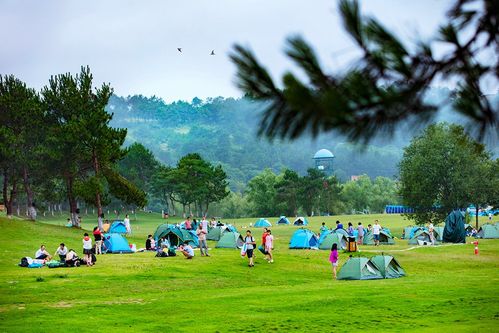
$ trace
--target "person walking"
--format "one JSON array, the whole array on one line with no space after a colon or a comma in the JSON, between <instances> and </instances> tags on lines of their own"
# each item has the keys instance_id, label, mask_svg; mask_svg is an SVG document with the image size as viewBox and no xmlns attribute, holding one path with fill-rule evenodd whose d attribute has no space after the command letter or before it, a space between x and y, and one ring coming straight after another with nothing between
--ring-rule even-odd
<instances>
[{"instance_id":1,"label":"person walking","mask_svg":"<svg viewBox=\"0 0 499 333\"><path fill-rule=\"evenodd\" d=\"M249 262L248 266L250 267L254 267L253 251L256 244L255 240L250 230L247 230L246 232L246 236L244 240L246 245L246 254L249 260Z\"/></svg>"},{"instance_id":2,"label":"person walking","mask_svg":"<svg viewBox=\"0 0 499 333\"><path fill-rule=\"evenodd\" d=\"M274 238L272 234L270 229L267 230L267 235L265 239L265 251L268 257L268 259L267 259L269 263L273 263L274 262L273 257L273 242Z\"/></svg>"},{"instance_id":3,"label":"person walking","mask_svg":"<svg viewBox=\"0 0 499 333\"><path fill-rule=\"evenodd\" d=\"M83 247L84 259L87 265L88 266L92 266L92 241L87 232L84 234L83 243Z\"/></svg>"},{"instance_id":4,"label":"person walking","mask_svg":"<svg viewBox=\"0 0 499 333\"><path fill-rule=\"evenodd\" d=\"M428 231L430 236L430 240L433 246L434 244L435 246L435 239L434 230L434 226L432 222L430 220L428 227Z\"/></svg>"},{"instance_id":5,"label":"person walking","mask_svg":"<svg viewBox=\"0 0 499 333\"><path fill-rule=\"evenodd\" d=\"M125 225L127 233L127 235L131 235L131 228L129 216L130 215L126 214L124 220Z\"/></svg>"},{"instance_id":6,"label":"person walking","mask_svg":"<svg viewBox=\"0 0 499 333\"><path fill-rule=\"evenodd\" d=\"M337 277L337 271L338 261L339 255L338 257L337 243L333 243L331 249L329 260L331 262L332 266L333 276L335 280Z\"/></svg>"},{"instance_id":7,"label":"person walking","mask_svg":"<svg viewBox=\"0 0 499 333\"><path fill-rule=\"evenodd\" d=\"M201 256L210 256L208 252L208 248L206 238L207 233L203 227L202 223L200 223L198 228L196 232L197 236L198 236L199 246L201 254Z\"/></svg>"},{"instance_id":8,"label":"person walking","mask_svg":"<svg viewBox=\"0 0 499 333\"><path fill-rule=\"evenodd\" d=\"M357 243L360 245L364 244L363 243L364 235L364 229L361 222L359 222L357 227L358 233Z\"/></svg>"},{"instance_id":9,"label":"person walking","mask_svg":"<svg viewBox=\"0 0 499 333\"><path fill-rule=\"evenodd\" d=\"M354 231L353 224L350 222L348 222L348 225L347 232L349 236L353 236L354 235Z\"/></svg>"},{"instance_id":10,"label":"person walking","mask_svg":"<svg viewBox=\"0 0 499 333\"><path fill-rule=\"evenodd\" d=\"M375 220L373 225L372 228L373 235L375 246L379 246L380 233L382 228L378 220Z\"/></svg>"}]
</instances>

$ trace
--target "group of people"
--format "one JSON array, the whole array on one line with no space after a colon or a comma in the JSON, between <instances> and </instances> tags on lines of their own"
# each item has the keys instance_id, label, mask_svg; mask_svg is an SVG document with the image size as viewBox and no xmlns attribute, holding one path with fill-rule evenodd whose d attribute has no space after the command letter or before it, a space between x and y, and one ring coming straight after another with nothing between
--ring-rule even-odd
<instances>
[{"instance_id":1,"label":"group of people","mask_svg":"<svg viewBox=\"0 0 499 333\"><path fill-rule=\"evenodd\" d=\"M270 229L264 227L262 235L262 241L260 247L260 251L265 255L265 259L269 263L274 263L273 250L274 242L274 238ZM242 254L248 257L249 262L248 265L250 267L254 267L254 250L256 246L256 242L250 230L247 230L244 239L244 246Z\"/></svg>"},{"instance_id":2,"label":"group of people","mask_svg":"<svg viewBox=\"0 0 499 333\"><path fill-rule=\"evenodd\" d=\"M373 239L376 247L379 245L380 235L382 228L380 224L379 225L379 220L375 220L374 225L368 224L367 231L364 227L360 221L356 227L357 233L357 244L362 245L364 241L364 237L367 232L373 232ZM354 237L355 228L351 222L348 222L348 226L346 230L344 228L342 223L337 219L334 231L341 229L346 231L349 236ZM320 228L319 235L324 232L329 230L324 221Z\"/></svg>"}]
</instances>

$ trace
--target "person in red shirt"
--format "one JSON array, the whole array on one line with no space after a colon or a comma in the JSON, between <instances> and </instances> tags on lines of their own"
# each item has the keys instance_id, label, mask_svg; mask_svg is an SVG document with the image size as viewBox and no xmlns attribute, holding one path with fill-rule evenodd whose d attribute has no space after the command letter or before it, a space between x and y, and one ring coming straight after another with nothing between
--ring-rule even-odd
<instances>
[{"instance_id":1,"label":"person in red shirt","mask_svg":"<svg viewBox=\"0 0 499 333\"><path fill-rule=\"evenodd\" d=\"M102 244L103 236L101 231L98 226L93 229L93 234L95 242L95 254L102 254Z\"/></svg>"},{"instance_id":2,"label":"person in red shirt","mask_svg":"<svg viewBox=\"0 0 499 333\"><path fill-rule=\"evenodd\" d=\"M268 253L265 248L266 243L266 239L268 235L268 229L266 228L263 229L262 240L262 244L259 248L260 251L265 255L266 255L265 260L269 260L268 259L267 257Z\"/></svg>"},{"instance_id":3,"label":"person in red shirt","mask_svg":"<svg viewBox=\"0 0 499 333\"><path fill-rule=\"evenodd\" d=\"M191 230L192 228L190 217L187 217L186 221L184 223L186 231L187 230Z\"/></svg>"}]
</instances>

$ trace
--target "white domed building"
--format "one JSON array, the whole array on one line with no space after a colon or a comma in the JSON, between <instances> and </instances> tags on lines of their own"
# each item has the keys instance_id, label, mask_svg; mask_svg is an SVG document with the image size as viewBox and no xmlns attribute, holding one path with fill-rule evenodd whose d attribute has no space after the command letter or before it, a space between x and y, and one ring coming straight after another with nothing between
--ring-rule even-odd
<instances>
[{"instance_id":1,"label":"white domed building","mask_svg":"<svg viewBox=\"0 0 499 333\"><path fill-rule=\"evenodd\" d=\"M321 171L328 176L332 175L334 170L333 169L333 161L335 156L334 156L332 152L327 149L320 149L320 150L316 152L313 158L315 162L315 165L316 169Z\"/></svg>"}]
</instances>

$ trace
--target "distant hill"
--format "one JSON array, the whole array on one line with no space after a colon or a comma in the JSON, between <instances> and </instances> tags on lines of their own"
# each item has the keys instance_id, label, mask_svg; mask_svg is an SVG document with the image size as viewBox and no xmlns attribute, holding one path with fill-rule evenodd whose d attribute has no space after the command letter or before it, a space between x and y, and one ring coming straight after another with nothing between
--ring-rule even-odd
<instances>
[{"instance_id":1,"label":"distant hill","mask_svg":"<svg viewBox=\"0 0 499 333\"><path fill-rule=\"evenodd\" d=\"M315 139L307 138L291 142L280 141L270 142L266 139L257 137L258 121L262 105L247 99L215 98L203 101L195 97L190 103L181 100L167 105L162 99L153 96L148 98L140 95L126 97L112 96L107 107L108 111L115 113L111 125L128 129L127 145L138 141L153 151L157 158L165 164L174 165L180 157L192 152L198 152L206 159L213 163L221 163L229 176L232 190L243 190L246 182L267 167L277 172L286 167L303 174L308 167L313 167L312 157L317 150L324 148L329 149L336 157L334 162L337 175L342 179L349 179L351 175L367 174L372 177L381 176L393 177L397 175L397 165L402 155L402 148L407 145L416 129L403 125L392 138L380 137L373 139L370 145L363 147L351 144L343 136L332 134L322 135ZM438 89L430 93L430 98L441 101L449 96L449 90ZM441 118L446 119L444 107Z\"/></svg>"}]
</instances>

